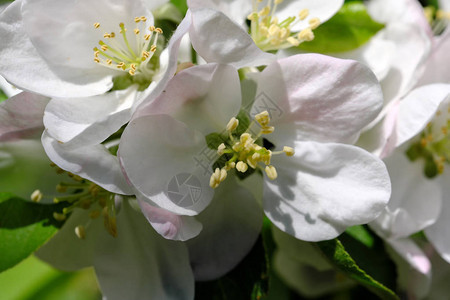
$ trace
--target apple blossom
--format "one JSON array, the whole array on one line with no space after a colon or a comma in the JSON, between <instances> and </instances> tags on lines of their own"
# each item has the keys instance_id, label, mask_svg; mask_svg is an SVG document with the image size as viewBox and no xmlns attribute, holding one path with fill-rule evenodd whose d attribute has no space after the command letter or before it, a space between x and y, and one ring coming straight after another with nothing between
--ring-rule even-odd
<instances>
[{"instance_id":1,"label":"apple blossom","mask_svg":"<svg viewBox=\"0 0 450 300\"><path fill-rule=\"evenodd\" d=\"M200 8L210 8L223 13L246 31L249 31L251 37L257 46L264 51L276 50L296 46L305 41L311 41L314 37L313 30L323 22L327 20L336 13L343 4L343 0L325 1L292 1L288 0L262 1L258 0L246 1L241 1L231 0L218 2L209 0L189 0L188 5L191 9ZM205 22L202 20L195 20L202 17L194 13L194 18L194 22ZM211 30L221 30L217 25ZM247 19L251 24L247 27L246 23Z\"/></svg>"},{"instance_id":2,"label":"apple blossom","mask_svg":"<svg viewBox=\"0 0 450 300\"><path fill-rule=\"evenodd\" d=\"M334 238L348 226L366 222L376 217L383 208L390 193L390 186L383 163L358 148L338 143L350 143L356 140L361 129L377 115L381 106L379 86L371 72L354 62L337 60L318 55L302 55L278 61L269 65L258 77L257 96L250 111L256 120L249 125L241 122L241 128L237 129L241 102L240 87L237 71L232 66L211 64L190 68L179 73L156 100L130 122L123 134L119 149L120 160L129 181L143 200L179 215L195 216L209 205L217 189L221 189L223 183L233 178L238 173L248 176L252 173L265 172L263 200L264 211L275 225L298 238L311 241ZM194 198L178 198L170 193L170 183L177 174L188 174L197 190ZM212 163L217 160L213 171L208 163L205 169L198 160L205 149L212 153ZM281 112L280 116L270 116L269 112L259 111L268 101ZM259 144L261 135L271 143ZM353 113L360 113L360 118L354 118ZM260 131L253 129L258 122ZM218 137L223 142L217 144ZM328 186L324 190L318 186Z\"/></svg>"}]
</instances>

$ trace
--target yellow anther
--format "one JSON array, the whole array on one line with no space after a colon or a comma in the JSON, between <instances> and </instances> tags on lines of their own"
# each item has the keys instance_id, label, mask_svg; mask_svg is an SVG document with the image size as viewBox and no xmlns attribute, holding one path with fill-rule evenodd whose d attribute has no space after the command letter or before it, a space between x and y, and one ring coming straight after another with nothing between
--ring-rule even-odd
<instances>
[{"instance_id":1,"label":"yellow anther","mask_svg":"<svg viewBox=\"0 0 450 300\"><path fill-rule=\"evenodd\" d=\"M287 43L288 41L291 45L295 46L298 46L300 43L301 42L297 39L293 37L288 37L287 39Z\"/></svg>"},{"instance_id":2,"label":"yellow anther","mask_svg":"<svg viewBox=\"0 0 450 300\"><path fill-rule=\"evenodd\" d=\"M136 69L136 65L135 64L131 64L130 67L131 69L135 71Z\"/></svg>"},{"instance_id":3,"label":"yellow anther","mask_svg":"<svg viewBox=\"0 0 450 300\"><path fill-rule=\"evenodd\" d=\"M226 129L228 132L232 132L237 128L239 124L239 120L234 117L232 117L228 123Z\"/></svg>"},{"instance_id":4,"label":"yellow anther","mask_svg":"<svg viewBox=\"0 0 450 300\"><path fill-rule=\"evenodd\" d=\"M314 34L311 29L312 28L308 28L304 29L298 33L298 39L302 41L312 41L314 38Z\"/></svg>"},{"instance_id":5,"label":"yellow anther","mask_svg":"<svg viewBox=\"0 0 450 300\"><path fill-rule=\"evenodd\" d=\"M285 146L283 147L283 151L286 155L287 156L293 156L295 154L295 150L291 147Z\"/></svg>"},{"instance_id":6,"label":"yellow anther","mask_svg":"<svg viewBox=\"0 0 450 300\"><path fill-rule=\"evenodd\" d=\"M261 156L261 160L265 163L263 164L269 165L271 160L272 154L272 153L269 149L268 152L265 154Z\"/></svg>"},{"instance_id":7,"label":"yellow anther","mask_svg":"<svg viewBox=\"0 0 450 300\"><path fill-rule=\"evenodd\" d=\"M140 30L136 28L136 29L133 30L136 35L138 35L140 32Z\"/></svg>"},{"instance_id":8,"label":"yellow anther","mask_svg":"<svg viewBox=\"0 0 450 300\"><path fill-rule=\"evenodd\" d=\"M210 186L213 188L217 188L221 182L222 182L226 179L227 175L227 171L223 168L222 169L216 168L214 173L211 175L210 180Z\"/></svg>"},{"instance_id":9,"label":"yellow anther","mask_svg":"<svg viewBox=\"0 0 450 300\"><path fill-rule=\"evenodd\" d=\"M270 7L268 6L266 6L258 13L259 17L266 16L270 13Z\"/></svg>"},{"instance_id":10,"label":"yellow anther","mask_svg":"<svg viewBox=\"0 0 450 300\"><path fill-rule=\"evenodd\" d=\"M111 38L111 37L110 33L106 33L102 36L105 38Z\"/></svg>"},{"instance_id":11,"label":"yellow anther","mask_svg":"<svg viewBox=\"0 0 450 300\"><path fill-rule=\"evenodd\" d=\"M248 166L245 162L241 161L240 161L235 165L237 166L235 166L238 171L244 173L248 170Z\"/></svg>"},{"instance_id":12,"label":"yellow anther","mask_svg":"<svg viewBox=\"0 0 450 300\"><path fill-rule=\"evenodd\" d=\"M119 62L121 63L118 63L116 67L120 69L121 69L125 70L126 68L126 66L124 62Z\"/></svg>"},{"instance_id":13,"label":"yellow anther","mask_svg":"<svg viewBox=\"0 0 450 300\"><path fill-rule=\"evenodd\" d=\"M156 30L156 27L154 26L150 26L149 29L152 33L153 32Z\"/></svg>"},{"instance_id":14,"label":"yellow anther","mask_svg":"<svg viewBox=\"0 0 450 300\"><path fill-rule=\"evenodd\" d=\"M224 154L224 149L225 151L226 147L224 143L222 143L218 146L217 150L217 154L220 156Z\"/></svg>"},{"instance_id":15,"label":"yellow anther","mask_svg":"<svg viewBox=\"0 0 450 300\"><path fill-rule=\"evenodd\" d=\"M80 226L75 227L75 233L79 239L85 239L86 235L85 228L83 225L78 225Z\"/></svg>"},{"instance_id":16,"label":"yellow anther","mask_svg":"<svg viewBox=\"0 0 450 300\"><path fill-rule=\"evenodd\" d=\"M445 135L449 134L448 133L448 127L443 126L441 129L442 133Z\"/></svg>"},{"instance_id":17,"label":"yellow anther","mask_svg":"<svg viewBox=\"0 0 450 300\"><path fill-rule=\"evenodd\" d=\"M265 167L265 171L267 175L270 178L268 179L275 180L277 177L277 172L275 167L270 165Z\"/></svg>"},{"instance_id":18,"label":"yellow anther","mask_svg":"<svg viewBox=\"0 0 450 300\"><path fill-rule=\"evenodd\" d=\"M265 126L261 129L261 133L264 134L269 134L273 132L275 128L272 126Z\"/></svg>"},{"instance_id":19,"label":"yellow anther","mask_svg":"<svg viewBox=\"0 0 450 300\"><path fill-rule=\"evenodd\" d=\"M111 59L107 59L106 62L108 65L112 65L112 60Z\"/></svg>"},{"instance_id":20,"label":"yellow anther","mask_svg":"<svg viewBox=\"0 0 450 300\"><path fill-rule=\"evenodd\" d=\"M317 28L320 24L320 19L316 17L317 18L311 18L309 21L310 28L313 30Z\"/></svg>"},{"instance_id":21,"label":"yellow anther","mask_svg":"<svg viewBox=\"0 0 450 300\"><path fill-rule=\"evenodd\" d=\"M309 13L309 10L307 9L302 9L299 13L298 15L300 20L304 20L308 17Z\"/></svg>"},{"instance_id":22,"label":"yellow anther","mask_svg":"<svg viewBox=\"0 0 450 300\"><path fill-rule=\"evenodd\" d=\"M277 5L280 4L285 0L276 0L273 2Z\"/></svg>"},{"instance_id":23,"label":"yellow anther","mask_svg":"<svg viewBox=\"0 0 450 300\"><path fill-rule=\"evenodd\" d=\"M43 195L40 190L35 190L31 195L30 197L33 202L37 202L36 203L41 201L43 197Z\"/></svg>"},{"instance_id":24,"label":"yellow anther","mask_svg":"<svg viewBox=\"0 0 450 300\"><path fill-rule=\"evenodd\" d=\"M96 22L95 24L94 22L94 26L96 29L100 27L100 23Z\"/></svg>"},{"instance_id":25,"label":"yellow anther","mask_svg":"<svg viewBox=\"0 0 450 300\"><path fill-rule=\"evenodd\" d=\"M89 217L92 219L95 219L99 217L101 213L99 210L94 210L89 213Z\"/></svg>"},{"instance_id":26,"label":"yellow anther","mask_svg":"<svg viewBox=\"0 0 450 300\"><path fill-rule=\"evenodd\" d=\"M274 24L273 24L271 25L270 26L268 32L270 36L276 36L280 30L280 27L278 25Z\"/></svg>"},{"instance_id":27,"label":"yellow anther","mask_svg":"<svg viewBox=\"0 0 450 300\"><path fill-rule=\"evenodd\" d=\"M61 214L61 213L54 212L53 214L53 218L56 220L61 222L62 221L66 220L66 216L65 214Z\"/></svg>"},{"instance_id":28,"label":"yellow anther","mask_svg":"<svg viewBox=\"0 0 450 300\"><path fill-rule=\"evenodd\" d=\"M145 36L144 34L144 38L147 42L151 37L153 35L149 34L146 34Z\"/></svg>"},{"instance_id":29,"label":"yellow anther","mask_svg":"<svg viewBox=\"0 0 450 300\"><path fill-rule=\"evenodd\" d=\"M141 16L140 19L142 22L146 22L147 20L148 19L144 16Z\"/></svg>"},{"instance_id":30,"label":"yellow anther","mask_svg":"<svg viewBox=\"0 0 450 300\"><path fill-rule=\"evenodd\" d=\"M262 126L266 126L268 125L270 121L270 117L268 111L264 111L256 115L255 116L255 120Z\"/></svg>"},{"instance_id":31,"label":"yellow anther","mask_svg":"<svg viewBox=\"0 0 450 300\"><path fill-rule=\"evenodd\" d=\"M141 20L141 18L139 17L135 17L134 19L135 23L139 23Z\"/></svg>"},{"instance_id":32,"label":"yellow anther","mask_svg":"<svg viewBox=\"0 0 450 300\"><path fill-rule=\"evenodd\" d=\"M113 32L110 33L110 38L114 38L115 37L115 33Z\"/></svg>"},{"instance_id":33,"label":"yellow anther","mask_svg":"<svg viewBox=\"0 0 450 300\"><path fill-rule=\"evenodd\" d=\"M256 13L252 13L247 16L247 19L251 21L255 21L258 20L258 13L254 12Z\"/></svg>"},{"instance_id":34,"label":"yellow anther","mask_svg":"<svg viewBox=\"0 0 450 300\"><path fill-rule=\"evenodd\" d=\"M156 45L152 45L150 48L151 53L152 52L155 52L157 48L157 46Z\"/></svg>"},{"instance_id":35,"label":"yellow anther","mask_svg":"<svg viewBox=\"0 0 450 300\"><path fill-rule=\"evenodd\" d=\"M134 71L136 70L131 69L128 71L130 75L134 76L136 72Z\"/></svg>"},{"instance_id":36,"label":"yellow anther","mask_svg":"<svg viewBox=\"0 0 450 300\"><path fill-rule=\"evenodd\" d=\"M108 46L106 45L102 45L101 47L102 51L107 51L108 50Z\"/></svg>"},{"instance_id":37,"label":"yellow anther","mask_svg":"<svg viewBox=\"0 0 450 300\"><path fill-rule=\"evenodd\" d=\"M163 32L161 28L156 28L155 30L158 34L162 34Z\"/></svg>"}]
</instances>

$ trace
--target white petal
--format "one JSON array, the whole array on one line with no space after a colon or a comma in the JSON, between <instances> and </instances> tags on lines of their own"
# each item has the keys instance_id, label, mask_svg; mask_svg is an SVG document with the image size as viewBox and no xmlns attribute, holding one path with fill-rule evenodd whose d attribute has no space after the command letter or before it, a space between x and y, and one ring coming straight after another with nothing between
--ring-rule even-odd
<instances>
[{"instance_id":1,"label":"white petal","mask_svg":"<svg viewBox=\"0 0 450 300\"><path fill-rule=\"evenodd\" d=\"M450 174L447 169L439 180L441 180L442 197L442 207L440 215L436 223L425 229L426 236L433 245L437 251L443 259L450 263L450 232L448 229L450 225L450 197L449 199L450 191L449 185L450 179Z\"/></svg>"},{"instance_id":2,"label":"white petal","mask_svg":"<svg viewBox=\"0 0 450 300\"><path fill-rule=\"evenodd\" d=\"M0 76L0 90L1 90L5 93L7 97L12 97L22 92L23 91L14 86L8 83L4 78Z\"/></svg>"},{"instance_id":3,"label":"white petal","mask_svg":"<svg viewBox=\"0 0 450 300\"><path fill-rule=\"evenodd\" d=\"M190 30L190 36L193 47L207 62L215 62L234 65L237 68L248 66L256 66L268 64L275 59L274 55L264 52L258 48L251 38L248 33L241 28L222 13L210 9L205 8L201 9L192 9L192 26Z\"/></svg>"},{"instance_id":4,"label":"white petal","mask_svg":"<svg viewBox=\"0 0 450 300\"><path fill-rule=\"evenodd\" d=\"M178 26L176 30L173 34L166 48L161 55L160 59L163 60L163 54L167 53L168 59L161 63L161 69L158 76L158 81L155 86L147 97L143 102L141 106L142 109L139 110L135 113L134 118L141 116L140 111L145 112L144 108L148 105L157 97L162 93L169 81L174 75L177 69L178 63L178 53L180 45L182 39L188 31L191 26L191 18L190 11L188 11L184 19Z\"/></svg>"},{"instance_id":5,"label":"white petal","mask_svg":"<svg viewBox=\"0 0 450 300\"><path fill-rule=\"evenodd\" d=\"M86 238L83 240L78 238L75 232L75 227L81 225L85 226L90 219L87 211L80 209L75 209L58 233L37 251L36 254L39 258L49 263L56 268L66 271L73 271L93 265L95 258L95 244L97 243L99 235L104 235L108 234L103 227L103 220L100 218L92 221L86 230Z\"/></svg>"},{"instance_id":6,"label":"white petal","mask_svg":"<svg viewBox=\"0 0 450 300\"><path fill-rule=\"evenodd\" d=\"M142 98L134 86L126 90L112 92L104 95L81 98L66 98L52 99L46 109L44 117L44 123L49 135L63 143L70 143L71 146L77 147L98 144L102 142L129 121L136 106Z\"/></svg>"},{"instance_id":7,"label":"white petal","mask_svg":"<svg viewBox=\"0 0 450 300\"><path fill-rule=\"evenodd\" d=\"M385 105L394 99L404 96L418 81L420 72L422 72L425 60L429 54L430 48L430 40L420 28L412 25L407 25L399 23L394 23L389 25L380 33L386 41L392 41L395 45L395 54L392 58L389 73L382 79L381 84L385 101Z\"/></svg>"},{"instance_id":8,"label":"white petal","mask_svg":"<svg viewBox=\"0 0 450 300\"><path fill-rule=\"evenodd\" d=\"M379 215L389 200L390 192L390 184L387 171L382 161L359 148L351 146L338 144L324 144L309 142L297 142L295 146L296 154L292 157L276 156L272 157L272 164L278 169L278 177L275 181L265 180L264 201L264 210L273 223L282 230L300 239L308 241L315 241L331 239L337 236L350 226L369 222Z\"/></svg>"},{"instance_id":9,"label":"white petal","mask_svg":"<svg viewBox=\"0 0 450 300\"><path fill-rule=\"evenodd\" d=\"M448 25L446 30L443 34L437 38L438 40L433 47L432 52L430 56L426 62L426 67L421 79L418 84L423 85L433 83L440 83L438 82L446 83L450 83L450 71L446 67L444 62L448 60L448 54L450 50L450 32Z\"/></svg>"},{"instance_id":10,"label":"white petal","mask_svg":"<svg viewBox=\"0 0 450 300\"><path fill-rule=\"evenodd\" d=\"M379 84L373 73L366 67L354 61L338 59L316 54L303 54L281 59L269 65L259 76L258 86L255 101L252 110L252 115L265 110L269 111L271 119L271 125L275 127L275 132L270 136L270 140L277 145L283 146L293 140L309 140L325 142L338 142L351 143L355 141L363 127L373 120L380 111L382 103L382 96Z\"/></svg>"},{"instance_id":11,"label":"white petal","mask_svg":"<svg viewBox=\"0 0 450 300\"><path fill-rule=\"evenodd\" d=\"M96 254L93 264L104 296L109 300L116 300L128 299L132 300L147 299L194 299L194 280L190 266L188 254L185 246L180 242L166 240L156 233L141 214L133 210L127 203L123 203L123 207L117 217L118 236L114 238L106 234L99 235L95 250Z\"/></svg>"},{"instance_id":12,"label":"white petal","mask_svg":"<svg viewBox=\"0 0 450 300\"><path fill-rule=\"evenodd\" d=\"M214 192L209 185L211 166L217 158L216 151L207 148L204 135L187 127L182 123L166 115L151 115L138 118L130 122L122 136L119 150L120 162L134 188L138 190L146 198L150 199L160 207L176 214L185 215L194 215L203 210L211 202ZM204 158L204 151L213 155Z\"/></svg>"},{"instance_id":13,"label":"white petal","mask_svg":"<svg viewBox=\"0 0 450 300\"><path fill-rule=\"evenodd\" d=\"M187 240L197 236L202 229L202 224L197 221L195 217L185 216L179 216L149 203L148 199L143 200L139 200L139 204L144 215L155 230L162 236L167 239L172 240L186 241Z\"/></svg>"},{"instance_id":14,"label":"white petal","mask_svg":"<svg viewBox=\"0 0 450 300\"><path fill-rule=\"evenodd\" d=\"M319 18L321 23L325 22L333 16L342 6L344 2L343 0L313 0L315 1L307 0L292 0L290 1L286 0L277 6L276 12L274 14L280 21L280 22L289 17L293 17L297 16L299 12L303 9L308 9L309 13L308 17L302 22L298 23L291 28L292 31L299 31L309 26L308 21L312 18Z\"/></svg>"},{"instance_id":15,"label":"white petal","mask_svg":"<svg viewBox=\"0 0 450 300\"><path fill-rule=\"evenodd\" d=\"M27 92L23 92L1 103L0 104L0 141L8 141L23 138L29 138L35 136L39 136L42 132L44 128L43 121L44 110L49 101L48 98Z\"/></svg>"},{"instance_id":16,"label":"white petal","mask_svg":"<svg viewBox=\"0 0 450 300\"><path fill-rule=\"evenodd\" d=\"M235 117L239 112L241 105L241 97L239 77L237 71L234 67L226 65L208 64L207 65L195 66L182 71L170 81L165 90L154 102L144 109L149 114L165 114L170 115L177 120L187 124L191 129L200 131L205 135L215 132L220 132L224 131L231 117Z\"/></svg>"},{"instance_id":17,"label":"white petal","mask_svg":"<svg viewBox=\"0 0 450 300\"><path fill-rule=\"evenodd\" d=\"M50 166L51 162L45 153L39 140L21 140L12 142L0 143L0 190L3 192L9 192L28 200L33 192L38 189L44 194L43 203L52 202L56 192L56 185L65 179L57 174L54 168Z\"/></svg>"},{"instance_id":18,"label":"white petal","mask_svg":"<svg viewBox=\"0 0 450 300\"><path fill-rule=\"evenodd\" d=\"M56 69L38 53L26 32L23 26L21 8L23 1L14 1L2 14L0 18L0 30L2 37L2 42L0 45L0 55L2 58L2 63L0 66L0 73L12 84L22 89L31 91L48 96L63 97L72 95L83 96L87 96L104 93L112 87L111 78L103 75L85 72L79 76L70 77L75 71L74 67L64 71L64 74L58 73ZM65 75L64 79L60 75Z\"/></svg>"},{"instance_id":19,"label":"white petal","mask_svg":"<svg viewBox=\"0 0 450 300\"><path fill-rule=\"evenodd\" d=\"M450 94L450 84L433 84L431 85L423 86L416 89L409 93L400 103L396 133L396 143L397 147L420 133L425 128L427 124L434 116L439 106Z\"/></svg>"},{"instance_id":20,"label":"white petal","mask_svg":"<svg viewBox=\"0 0 450 300\"><path fill-rule=\"evenodd\" d=\"M99 144L78 148L66 147L53 138L45 131L42 136L42 143L47 154L53 162L63 169L93 182L111 192L121 194L128 195L133 193L123 174L117 157L112 155L103 145Z\"/></svg>"},{"instance_id":21,"label":"white petal","mask_svg":"<svg viewBox=\"0 0 450 300\"><path fill-rule=\"evenodd\" d=\"M408 160L403 147L388 158L384 159L391 179L392 189L392 193L387 212L381 216L371 224L380 235L394 239L407 237L422 230L436 221L439 216L441 209L441 192L439 184L434 180L426 179L423 173L423 164L419 162L412 162Z\"/></svg>"},{"instance_id":22,"label":"white petal","mask_svg":"<svg viewBox=\"0 0 450 300\"><path fill-rule=\"evenodd\" d=\"M210 206L196 217L203 225L203 229L199 236L187 242L190 255L191 263L196 280L212 280L221 277L236 266L248 253L256 241L262 226L263 216L261 206L257 203L248 190L238 185L237 185L235 177L229 176L226 180L220 184L215 193L214 197Z\"/></svg>"},{"instance_id":23,"label":"white petal","mask_svg":"<svg viewBox=\"0 0 450 300\"><path fill-rule=\"evenodd\" d=\"M240 26L245 29L247 29L247 25L246 23L247 17L252 11L252 5L251 1L233 0L223 0L219 1L209 0L188 0L187 3L189 8L193 9L196 8L208 8L220 11Z\"/></svg>"}]
</instances>

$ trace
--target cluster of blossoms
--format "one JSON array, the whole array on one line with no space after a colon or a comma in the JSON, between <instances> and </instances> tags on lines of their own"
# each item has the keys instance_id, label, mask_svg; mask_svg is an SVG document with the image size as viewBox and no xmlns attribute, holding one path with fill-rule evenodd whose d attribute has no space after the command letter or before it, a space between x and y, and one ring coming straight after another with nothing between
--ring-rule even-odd
<instances>
[{"instance_id":1,"label":"cluster of blossoms","mask_svg":"<svg viewBox=\"0 0 450 300\"><path fill-rule=\"evenodd\" d=\"M302 294L317 295L314 285L305 286L301 270L330 271L332 265L312 255L311 243L335 239L352 226L367 224L386 244L399 266L400 289L417 298L432 294L431 259L437 255L450 264L450 73L447 64L450 42L448 1L440 1L441 10L424 9L416 0L400 0L392 7L388 0L371 0L366 3L367 17L381 28L355 49L337 52L323 48L322 54L308 53L306 45L327 32L319 27L345 8L343 0L270 0L234 1L188 0L185 15L164 23L163 13L175 8L168 1L132 0L17 0L0 9L0 71L2 88L9 98L0 104L0 190L43 205L60 204L51 217L62 227L57 234L35 252L38 257L67 272L93 265L105 299L194 299L196 281L214 280L228 273L244 259L261 235L263 222L270 224L278 249L272 260L280 278ZM320 289L332 290L337 284L327 276ZM420 244L411 236L424 233Z\"/></svg>"}]
</instances>

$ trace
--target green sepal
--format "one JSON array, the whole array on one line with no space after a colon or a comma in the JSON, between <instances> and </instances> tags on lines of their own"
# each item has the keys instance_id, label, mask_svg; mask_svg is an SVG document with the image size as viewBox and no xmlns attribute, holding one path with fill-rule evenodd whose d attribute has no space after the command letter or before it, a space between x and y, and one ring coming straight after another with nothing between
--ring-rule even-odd
<instances>
[{"instance_id":1,"label":"green sepal","mask_svg":"<svg viewBox=\"0 0 450 300\"><path fill-rule=\"evenodd\" d=\"M298 48L303 51L322 53L333 53L351 51L361 46L367 42L380 30L385 26L373 20L367 12L365 5L359 2L349 2L344 4L338 13L329 20L314 30L315 37L313 41L300 44Z\"/></svg>"},{"instance_id":2,"label":"green sepal","mask_svg":"<svg viewBox=\"0 0 450 300\"><path fill-rule=\"evenodd\" d=\"M8 98L6 94L1 90L0 91L0 103L4 101Z\"/></svg>"},{"instance_id":3,"label":"green sepal","mask_svg":"<svg viewBox=\"0 0 450 300\"><path fill-rule=\"evenodd\" d=\"M27 257L35 251L56 233L58 229L64 223L56 221L53 217L54 212L61 212L66 205L65 203L55 204L42 204L26 201L9 193L0 193L0 256L0 272L12 267Z\"/></svg>"},{"instance_id":4,"label":"green sepal","mask_svg":"<svg viewBox=\"0 0 450 300\"><path fill-rule=\"evenodd\" d=\"M205 138L208 148L215 150L217 150L220 145L220 144L224 143L227 144L228 142L228 137L223 134L215 133L210 133L212 134L208 134Z\"/></svg>"},{"instance_id":5,"label":"green sepal","mask_svg":"<svg viewBox=\"0 0 450 300\"><path fill-rule=\"evenodd\" d=\"M359 266L342 244L340 240L336 239L325 241L316 243L317 246L324 255L336 269L365 287L382 299L394 299L398 300L399 298L393 291L375 279Z\"/></svg>"},{"instance_id":6,"label":"green sepal","mask_svg":"<svg viewBox=\"0 0 450 300\"><path fill-rule=\"evenodd\" d=\"M235 136L239 137L244 133L245 133L248 128L250 124L250 118L248 114L245 110L240 110L240 111L236 117L236 118L239 122L239 124L234 133Z\"/></svg>"}]
</instances>

